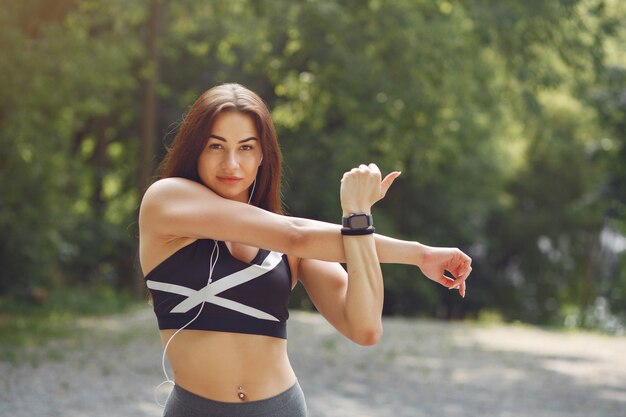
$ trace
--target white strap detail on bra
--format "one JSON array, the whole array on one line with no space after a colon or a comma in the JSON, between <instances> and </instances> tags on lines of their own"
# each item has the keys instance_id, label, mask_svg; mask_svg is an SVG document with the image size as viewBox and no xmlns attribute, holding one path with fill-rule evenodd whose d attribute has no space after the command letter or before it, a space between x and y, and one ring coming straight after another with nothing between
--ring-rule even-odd
<instances>
[{"instance_id":1,"label":"white strap detail on bra","mask_svg":"<svg viewBox=\"0 0 626 417\"><path fill-rule=\"evenodd\" d=\"M204 302L215 304L259 319L274 321L280 321L275 317L260 310L222 297L218 297L217 294L242 284L258 277L270 271L280 264L282 258L282 254L277 252L270 252L261 265L253 264L242 270L235 272L220 279L214 282L210 282L204 287L199 290L195 290L183 286L155 281L149 280L145 281L149 289L168 292L186 296L188 297L170 310L171 313L185 313Z\"/></svg>"}]
</instances>

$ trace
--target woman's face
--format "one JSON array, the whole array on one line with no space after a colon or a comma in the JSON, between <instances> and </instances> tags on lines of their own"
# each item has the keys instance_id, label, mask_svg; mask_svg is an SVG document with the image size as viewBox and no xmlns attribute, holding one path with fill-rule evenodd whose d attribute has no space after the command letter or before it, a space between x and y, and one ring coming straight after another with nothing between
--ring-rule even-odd
<instances>
[{"instance_id":1,"label":"woman's face","mask_svg":"<svg viewBox=\"0 0 626 417\"><path fill-rule=\"evenodd\" d=\"M250 115L235 111L226 111L220 113L214 118L212 128L206 145L198 159L198 173L203 183L219 195L229 199L247 203L249 198L248 190L256 177L257 171L262 159L262 153L260 140L254 120Z\"/></svg>"}]
</instances>

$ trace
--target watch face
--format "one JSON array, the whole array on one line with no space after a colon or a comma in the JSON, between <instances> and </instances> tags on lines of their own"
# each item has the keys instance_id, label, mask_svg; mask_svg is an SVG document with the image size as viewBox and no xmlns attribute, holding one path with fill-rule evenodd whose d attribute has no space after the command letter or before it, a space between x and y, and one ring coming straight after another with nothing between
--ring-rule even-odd
<instances>
[{"instance_id":1,"label":"watch face","mask_svg":"<svg viewBox=\"0 0 626 417\"><path fill-rule=\"evenodd\" d=\"M350 228L355 229L365 229L369 227L368 215L358 215L356 216L352 216L350 219Z\"/></svg>"}]
</instances>

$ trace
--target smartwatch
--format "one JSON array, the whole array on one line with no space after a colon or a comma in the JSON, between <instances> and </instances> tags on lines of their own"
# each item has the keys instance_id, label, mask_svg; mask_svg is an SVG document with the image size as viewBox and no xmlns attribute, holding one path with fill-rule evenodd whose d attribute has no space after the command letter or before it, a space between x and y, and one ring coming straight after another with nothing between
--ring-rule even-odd
<instances>
[{"instance_id":1,"label":"smartwatch","mask_svg":"<svg viewBox=\"0 0 626 417\"><path fill-rule=\"evenodd\" d=\"M374 233L375 229L373 226L373 219L371 215L362 213L350 214L350 216L342 218L342 226L341 233L344 235L363 235L370 234Z\"/></svg>"}]
</instances>

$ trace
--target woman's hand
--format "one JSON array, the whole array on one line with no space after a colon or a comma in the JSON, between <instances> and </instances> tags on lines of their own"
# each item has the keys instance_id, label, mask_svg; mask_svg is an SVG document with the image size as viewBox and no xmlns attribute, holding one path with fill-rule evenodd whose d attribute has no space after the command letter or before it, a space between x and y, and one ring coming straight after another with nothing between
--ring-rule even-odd
<instances>
[{"instance_id":1,"label":"woman's hand","mask_svg":"<svg viewBox=\"0 0 626 417\"><path fill-rule=\"evenodd\" d=\"M457 248L425 247L421 261L418 266L426 277L450 289L459 289L460 295L465 298L466 288L466 282L465 282L472 270L471 263L472 261L470 257ZM444 275L444 271L448 271L454 278Z\"/></svg>"},{"instance_id":2,"label":"woman's hand","mask_svg":"<svg viewBox=\"0 0 626 417\"><path fill-rule=\"evenodd\" d=\"M393 182L400 174L397 170L389 174L381 181L381 173L379 169L374 163L367 165L361 164L358 168L354 168L350 171L345 173L341 181L340 194L343 215L347 216L353 213L360 213L371 214L371 206L378 201L383 198Z\"/></svg>"}]
</instances>

